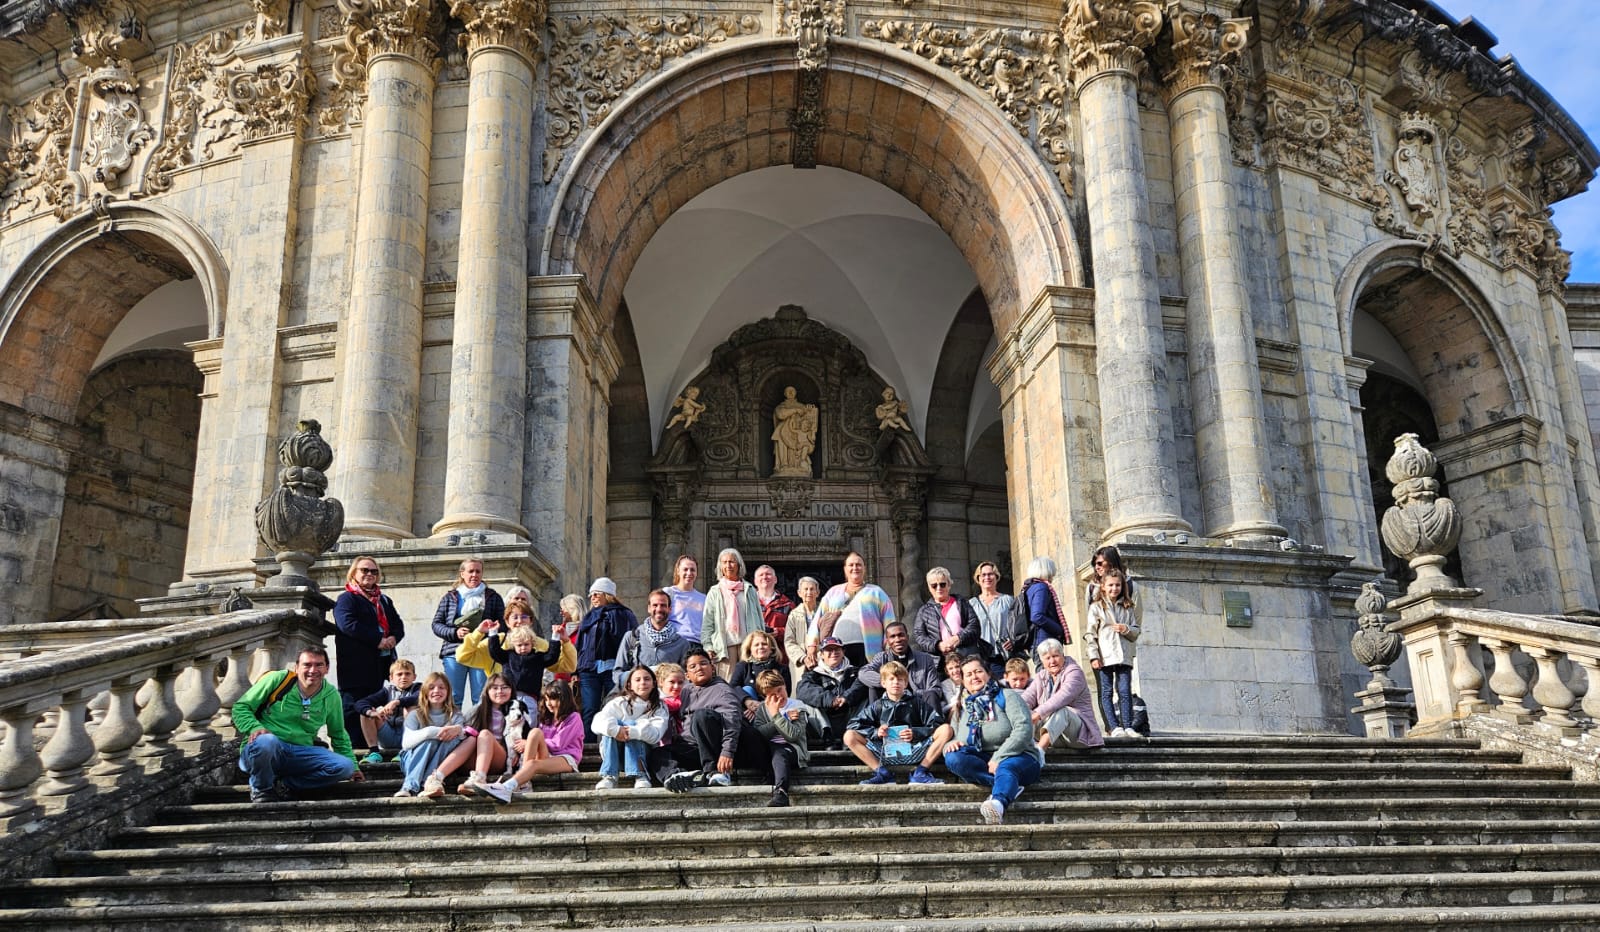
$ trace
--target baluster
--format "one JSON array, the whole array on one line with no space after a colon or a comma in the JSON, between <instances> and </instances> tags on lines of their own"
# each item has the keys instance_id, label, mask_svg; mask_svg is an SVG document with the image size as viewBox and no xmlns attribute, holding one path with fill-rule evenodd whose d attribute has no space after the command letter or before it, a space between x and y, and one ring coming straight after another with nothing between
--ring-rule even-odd
<instances>
[{"instance_id":1,"label":"baluster","mask_svg":"<svg viewBox=\"0 0 1600 932\"><path fill-rule=\"evenodd\" d=\"M1561 679L1557 671L1558 652L1543 648L1528 648L1525 652L1537 662L1538 676L1533 688L1534 699L1543 707L1544 713L1540 723L1560 729L1576 732L1577 722L1569 715L1576 697Z\"/></svg>"},{"instance_id":2,"label":"baluster","mask_svg":"<svg viewBox=\"0 0 1600 932\"><path fill-rule=\"evenodd\" d=\"M1489 686L1499 699L1499 706L1493 711L1496 716L1521 724L1528 724L1534 720L1534 715L1521 704L1529 691L1528 684L1515 667L1511 658L1516 645L1498 639L1482 638L1479 642L1489 649L1494 658L1494 671L1489 680Z\"/></svg>"},{"instance_id":3,"label":"baluster","mask_svg":"<svg viewBox=\"0 0 1600 932\"><path fill-rule=\"evenodd\" d=\"M230 651L227 660L227 669L217 688L219 708L213 721L213 729L219 729L225 726L231 727L231 710L233 705L248 689L251 684L250 667L255 655L255 648L246 645L234 648Z\"/></svg>"},{"instance_id":4,"label":"baluster","mask_svg":"<svg viewBox=\"0 0 1600 932\"><path fill-rule=\"evenodd\" d=\"M178 670L174 665L164 665L157 670L150 680L153 688L149 701L139 718L144 731L144 737L133 753L135 757L147 763L148 767L159 767L159 761L177 751L172 745L172 734L183 721L182 712L175 701L174 688Z\"/></svg>"},{"instance_id":5,"label":"baluster","mask_svg":"<svg viewBox=\"0 0 1600 932\"><path fill-rule=\"evenodd\" d=\"M114 778L128 771L132 765L130 752L143 736L143 729L138 716L135 697L145 681L142 677L112 682L105 717L93 735L99 761L89 774L94 778Z\"/></svg>"},{"instance_id":6,"label":"baluster","mask_svg":"<svg viewBox=\"0 0 1600 932\"><path fill-rule=\"evenodd\" d=\"M63 696L55 732L43 749L40 759L47 770L49 779L38 789L41 796L58 797L70 797L89 786L84 771L87 764L93 759L96 749L88 733L86 725L88 698L78 692Z\"/></svg>"},{"instance_id":7,"label":"baluster","mask_svg":"<svg viewBox=\"0 0 1600 932\"><path fill-rule=\"evenodd\" d=\"M1600 729L1596 729L1596 723L1600 723L1600 658L1569 655L1571 659L1583 669L1587 682L1587 686L1581 700L1580 707L1588 720L1588 739L1600 738Z\"/></svg>"},{"instance_id":8,"label":"baluster","mask_svg":"<svg viewBox=\"0 0 1600 932\"><path fill-rule=\"evenodd\" d=\"M1473 656L1477 649L1475 639L1463 633L1451 632L1446 638L1453 649L1453 662L1451 674L1451 683L1457 694L1456 706L1458 714L1468 714L1488 711L1488 705L1479 695L1484 682L1484 677Z\"/></svg>"},{"instance_id":9,"label":"baluster","mask_svg":"<svg viewBox=\"0 0 1600 932\"><path fill-rule=\"evenodd\" d=\"M7 819L30 813L38 807L31 797L30 789L44 771L44 766L34 746L34 733L38 712L36 708L17 706L0 712L0 720L5 724L6 741L0 748L0 819Z\"/></svg>"},{"instance_id":10,"label":"baluster","mask_svg":"<svg viewBox=\"0 0 1600 932\"><path fill-rule=\"evenodd\" d=\"M216 688L214 673L215 659L210 656L197 659L180 677L181 688L177 692L177 700L182 713L184 727L174 738L179 744L190 745L203 744L219 737L211 726L213 717L221 707Z\"/></svg>"}]
</instances>

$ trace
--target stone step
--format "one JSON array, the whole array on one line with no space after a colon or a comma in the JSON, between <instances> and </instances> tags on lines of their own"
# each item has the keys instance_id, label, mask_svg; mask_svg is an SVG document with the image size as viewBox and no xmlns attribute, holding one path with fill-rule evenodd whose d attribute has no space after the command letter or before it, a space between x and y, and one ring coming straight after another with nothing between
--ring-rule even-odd
<instances>
[{"instance_id":1,"label":"stone step","mask_svg":"<svg viewBox=\"0 0 1600 932\"><path fill-rule=\"evenodd\" d=\"M429 839L425 851L431 863L467 862L482 855L485 834L499 833L498 851L517 863L542 863L557 859L573 863L638 858L641 851L662 858L716 858L825 857L859 850L885 854L915 854L927 852L1057 851L1064 840L1060 824L1012 824L999 826L973 825L952 833L948 825L911 825L887 833L875 828L852 828L823 833L810 830L557 834L522 831L514 824L471 826L459 833ZM1478 846L1600 845L1600 821L1547 820L1477 821L1472 820L1227 822L1076 822L1070 828L1073 847L1081 854L1100 850L1145 851L1273 847L1336 847L1437 845ZM56 860L63 873L76 876L332 869L379 865L402 867L416 863L420 855L414 847L399 848L386 839L293 843L223 843L60 852ZM410 838L412 833L397 825L395 835Z\"/></svg>"},{"instance_id":2,"label":"stone step","mask_svg":"<svg viewBox=\"0 0 1600 932\"><path fill-rule=\"evenodd\" d=\"M1555 872L1600 863L1600 842L1583 845L1446 845L1136 849L991 851L976 859L961 851L882 852L860 843L854 850L761 857L616 859L582 861L582 883L585 891L703 889L827 885L840 889L859 884L938 883L987 880L998 882L1101 879L1135 882L1159 878L1204 878L1384 874ZM536 894L549 892L552 878L544 872L504 872L505 855L486 861L481 850L465 858L440 859L431 850L425 860L410 853L398 858L366 857L360 867L293 869L279 865L263 870L133 876L64 877L0 882L0 902L12 907L68 907L210 902L251 899L269 885L277 898L468 896L485 889L498 893Z\"/></svg>"},{"instance_id":3,"label":"stone step","mask_svg":"<svg viewBox=\"0 0 1600 932\"><path fill-rule=\"evenodd\" d=\"M737 915L745 922L958 919L999 911L1006 915L1060 918L1061 914L1113 912L1124 915L1170 910L1178 902L1188 911L1390 909L1426 904L1431 909L1567 906L1591 897L1600 885L1600 870L1490 872L1466 874L1367 874L1332 876L1209 877L1019 881L966 880L946 883L858 883L841 896L838 887L821 884L776 887L519 893L502 890L504 872L470 895L305 899L293 885L273 883L256 886L257 895L246 902L0 909L0 925L9 930L36 928L281 928L287 925L358 926L366 930L488 925L551 926L679 926L722 921Z\"/></svg>"},{"instance_id":4,"label":"stone step","mask_svg":"<svg viewBox=\"0 0 1600 932\"><path fill-rule=\"evenodd\" d=\"M779 830L800 827L829 831L855 827L887 827L921 824L969 825L976 820L981 790L955 784L920 789L873 787L797 787L791 809L764 809L769 790L761 786L703 790L681 797L658 790L581 795L608 797L605 809L566 808L561 797L577 797L571 793L536 793L505 806L456 796L430 800L374 801L373 815L329 816L310 801L256 805L214 821L129 828L115 836L114 845L134 847L235 841L242 830L260 838L283 836L296 841L381 839L397 832L412 840L443 838L471 830L492 834L507 826L555 834L668 831L707 832ZM1150 822L1191 821L1323 821L1356 818L1398 820L1419 818L1462 820L1553 819L1600 820L1600 799L1478 796L1459 799L1377 797L1325 799L1285 798L1244 799L1134 798L1113 801L1036 799L1025 794L1011 812L1011 819L1026 823L1099 821Z\"/></svg>"}]
</instances>

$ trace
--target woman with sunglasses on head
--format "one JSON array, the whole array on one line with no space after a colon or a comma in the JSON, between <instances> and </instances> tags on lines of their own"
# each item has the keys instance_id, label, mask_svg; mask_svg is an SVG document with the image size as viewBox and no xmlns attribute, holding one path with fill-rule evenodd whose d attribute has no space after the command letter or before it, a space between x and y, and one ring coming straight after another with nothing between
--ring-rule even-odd
<instances>
[{"instance_id":1,"label":"woman with sunglasses on head","mask_svg":"<svg viewBox=\"0 0 1600 932\"><path fill-rule=\"evenodd\" d=\"M1085 608L1092 608L1099 596L1101 581L1109 569L1120 572L1124 578L1124 593L1129 599L1133 599L1133 580L1129 577L1119 551L1115 546L1107 545L1097 549L1092 559L1091 575L1085 589Z\"/></svg>"},{"instance_id":2,"label":"woman with sunglasses on head","mask_svg":"<svg viewBox=\"0 0 1600 932\"><path fill-rule=\"evenodd\" d=\"M394 603L380 591L381 572L375 558L363 555L355 558L347 572L344 591L335 602L333 615L336 626L335 644L338 666L335 679L346 701L345 708L353 711L355 702L382 689L390 665L395 661L397 644L404 636L404 625ZM346 715L347 729L353 737L361 735L360 716L352 711Z\"/></svg>"},{"instance_id":3,"label":"woman with sunglasses on head","mask_svg":"<svg viewBox=\"0 0 1600 932\"><path fill-rule=\"evenodd\" d=\"M954 653L970 653L976 649L980 639L980 628L978 618L970 604L953 590L953 577L947 568L941 566L930 569L925 576L931 599L919 607L913 625L913 645L917 650L938 656Z\"/></svg>"}]
</instances>

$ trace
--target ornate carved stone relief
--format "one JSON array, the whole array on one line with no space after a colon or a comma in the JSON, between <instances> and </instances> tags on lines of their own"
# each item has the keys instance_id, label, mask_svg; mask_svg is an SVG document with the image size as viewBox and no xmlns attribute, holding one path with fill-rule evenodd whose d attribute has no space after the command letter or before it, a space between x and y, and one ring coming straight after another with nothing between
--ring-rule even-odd
<instances>
[{"instance_id":1,"label":"ornate carved stone relief","mask_svg":"<svg viewBox=\"0 0 1600 932\"><path fill-rule=\"evenodd\" d=\"M1051 165L1068 196L1074 194L1073 140L1067 108L1067 81L1060 62L1063 40L1060 33L1021 29L965 27L903 20L867 20L860 25L862 35L889 43L948 69L987 94L1023 136L1032 140L1045 161Z\"/></svg>"},{"instance_id":2,"label":"ornate carved stone relief","mask_svg":"<svg viewBox=\"0 0 1600 932\"><path fill-rule=\"evenodd\" d=\"M302 131L308 123L307 112L314 82L299 49L270 51L264 58L253 57L250 30L218 31L189 46L177 45L169 55L166 115L157 147L144 172L144 191L153 194L171 189L173 174L184 167L235 154L241 144Z\"/></svg>"},{"instance_id":3,"label":"ornate carved stone relief","mask_svg":"<svg viewBox=\"0 0 1600 932\"><path fill-rule=\"evenodd\" d=\"M776 0L775 19L778 34L793 36L797 42L796 53L799 69L796 81L796 106L789 117L794 136L790 160L798 168L814 168L817 164L817 149L823 125L822 102L825 85L829 38L845 33L845 0Z\"/></svg>"},{"instance_id":4,"label":"ornate carved stone relief","mask_svg":"<svg viewBox=\"0 0 1600 932\"><path fill-rule=\"evenodd\" d=\"M1259 95L1256 67L1252 56L1246 52L1238 57L1234 66L1234 79L1224 84L1232 159L1239 165L1256 165L1259 140L1257 128L1258 108L1256 100Z\"/></svg>"},{"instance_id":5,"label":"ornate carved stone relief","mask_svg":"<svg viewBox=\"0 0 1600 932\"><path fill-rule=\"evenodd\" d=\"M372 54L393 53L413 58L434 69L442 63L438 39L443 31L442 7L431 0L338 0L331 17L326 9L318 21L318 37L337 36L330 48L331 60L329 83L318 90L317 122L319 131L324 136L343 132L360 119L360 110L365 101L367 64Z\"/></svg>"},{"instance_id":6,"label":"ornate carved stone relief","mask_svg":"<svg viewBox=\"0 0 1600 932\"><path fill-rule=\"evenodd\" d=\"M1393 211L1394 204L1379 209L1380 225L1399 235L1436 241L1447 240L1446 214L1448 205L1444 199L1443 169L1439 143L1441 134L1436 122L1419 111L1410 111L1401 116L1396 126L1396 139L1389 165L1382 178L1398 192L1400 212Z\"/></svg>"},{"instance_id":7,"label":"ornate carved stone relief","mask_svg":"<svg viewBox=\"0 0 1600 932\"><path fill-rule=\"evenodd\" d=\"M1450 137L1445 146L1447 188L1452 208L1446 222L1446 230L1451 241L1460 249L1468 250L1485 257L1490 256L1490 234L1486 210L1486 178L1483 158L1461 136Z\"/></svg>"},{"instance_id":8,"label":"ornate carved stone relief","mask_svg":"<svg viewBox=\"0 0 1600 932\"><path fill-rule=\"evenodd\" d=\"M77 185L69 168L69 156L75 118L74 96L63 88L49 88L9 115L10 135L0 163L0 222L7 222L51 208L61 220L69 215L76 198Z\"/></svg>"},{"instance_id":9,"label":"ornate carved stone relief","mask_svg":"<svg viewBox=\"0 0 1600 932\"><path fill-rule=\"evenodd\" d=\"M1170 94L1178 94L1201 84L1210 83L1225 87L1235 79L1235 64L1248 44L1252 20L1245 18L1225 19L1208 11L1191 9L1179 3L1172 3L1168 9L1168 18L1171 28L1171 43L1163 52L1163 78Z\"/></svg>"},{"instance_id":10,"label":"ornate carved stone relief","mask_svg":"<svg viewBox=\"0 0 1600 932\"><path fill-rule=\"evenodd\" d=\"M531 59L537 57L542 44L542 34L547 16L546 0L451 0L450 7L451 14L463 22L467 33L461 38L461 46L469 51L488 46L500 46L515 49Z\"/></svg>"},{"instance_id":11,"label":"ornate carved stone relief","mask_svg":"<svg viewBox=\"0 0 1600 932\"><path fill-rule=\"evenodd\" d=\"M762 19L755 13L729 13L713 16L687 12L664 12L656 15L630 16L604 14L561 17L552 22L553 37L549 55L548 121L544 181L548 183L555 175L567 150L609 113L613 103L633 85L660 70L667 62L732 38L760 33Z\"/></svg>"},{"instance_id":12,"label":"ornate carved stone relief","mask_svg":"<svg viewBox=\"0 0 1600 932\"><path fill-rule=\"evenodd\" d=\"M249 0L256 14L254 32L257 42L284 36L287 32L290 4L289 0Z\"/></svg>"}]
</instances>

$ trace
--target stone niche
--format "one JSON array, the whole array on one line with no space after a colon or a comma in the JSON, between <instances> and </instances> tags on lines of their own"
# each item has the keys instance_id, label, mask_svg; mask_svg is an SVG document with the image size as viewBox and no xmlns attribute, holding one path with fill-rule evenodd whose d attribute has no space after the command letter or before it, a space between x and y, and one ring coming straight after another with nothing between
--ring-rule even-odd
<instances>
[{"instance_id":1,"label":"stone niche","mask_svg":"<svg viewBox=\"0 0 1600 932\"><path fill-rule=\"evenodd\" d=\"M844 553L857 549L867 560L869 577L902 601L903 567L920 564L928 479L935 470L919 439L910 431L881 427L876 412L889 386L872 371L864 354L843 335L808 317L799 306L785 305L774 316L739 328L713 352L709 365L690 381L705 409L690 423L666 427L647 471L653 485L655 560L652 577L666 580L678 553L701 554L702 586L711 578L714 555L725 546L739 548L751 570L759 561L779 565L780 587L793 592L791 574L839 575ZM815 429L806 469L778 453L774 416L794 388L792 404L814 406Z\"/></svg>"}]
</instances>

